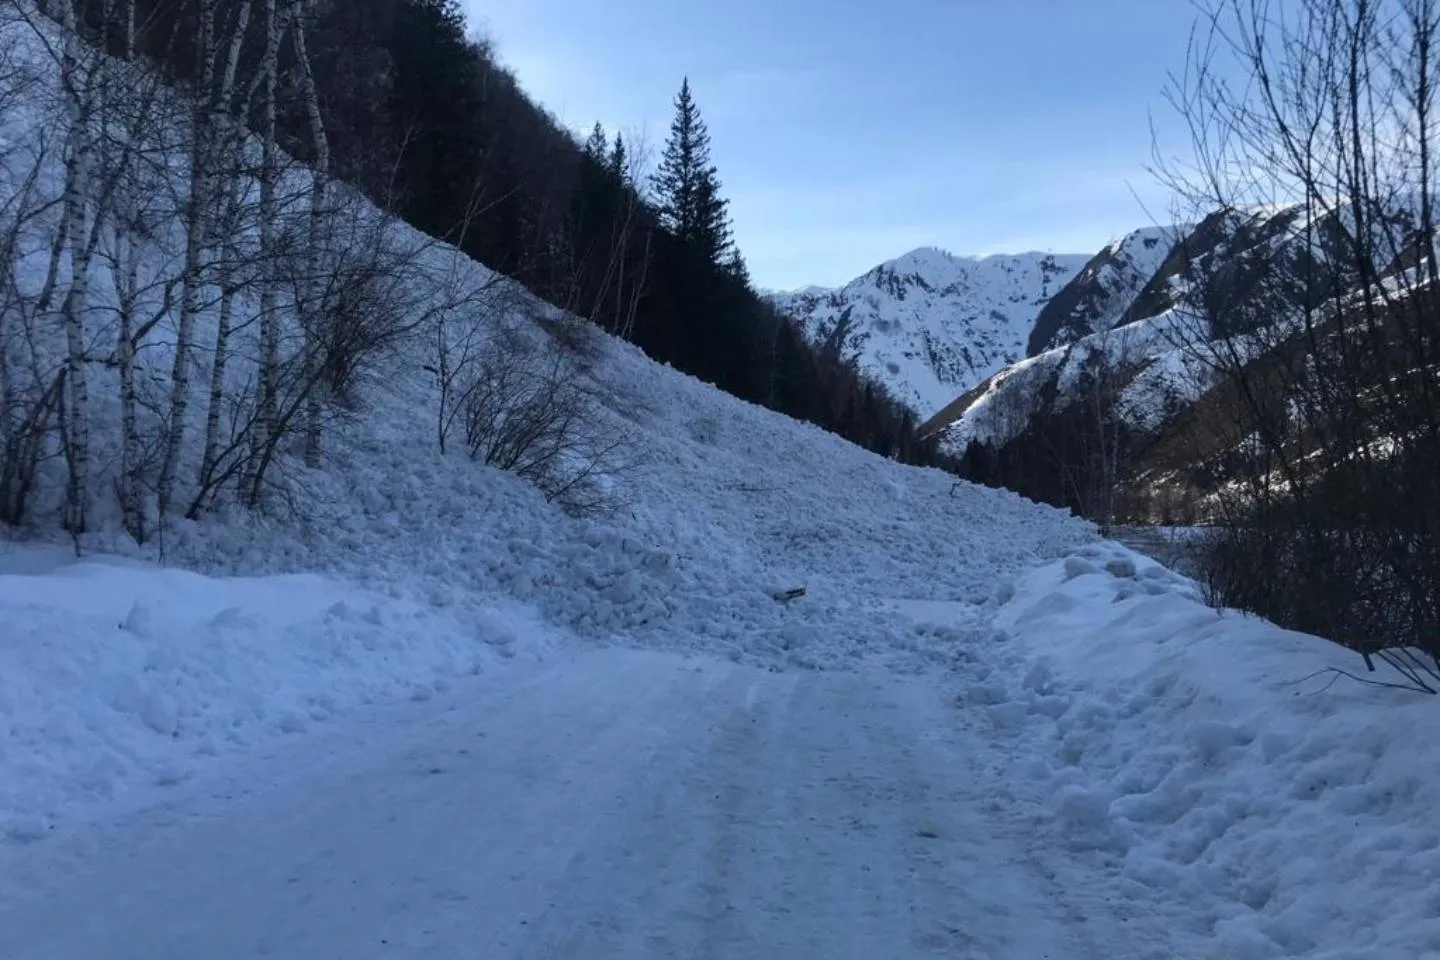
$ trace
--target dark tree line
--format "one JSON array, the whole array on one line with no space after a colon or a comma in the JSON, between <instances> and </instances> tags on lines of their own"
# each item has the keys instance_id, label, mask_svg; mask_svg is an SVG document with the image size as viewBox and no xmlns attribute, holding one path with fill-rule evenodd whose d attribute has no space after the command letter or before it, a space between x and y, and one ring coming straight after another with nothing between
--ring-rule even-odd
<instances>
[{"instance_id":1,"label":"dark tree line","mask_svg":"<svg viewBox=\"0 0 1440 960\"><path fill-rule=\"evenodd\" d=\"M656 175L649 179L640 146L597 128L583 144L544 109L529 99L486 42L470 38L457 0L313 0L295 5L296 16L304 16L333 173L424 232L457 245L469 255L605 329L632 341L651 356L747 400L810 421L882 454L912 462L935 463L934 445L916 440L913 413L853 367L823 354L789 318L781 316L751 287L743 256L735 245L719 178L709 156L709 136L687 80L676 99L676 118ZM193 45L196 0L136 0L137 49L161 61L177 83L188 83L199 69ZM306 99L281 69L278 135L286 150L303 159L313 159ZM229 29L264 30L264 23L235 24L241 0L222 0L218 20ZM95 36L109 36L104 17L116 0L90 0L87 9Z\"/></svg>"},{"instance_id":2,"label":"dark tree line","mask_svg":"<svg viewBox=\"0 0 1440 960\"><path fill-rule=\"evenodd\" d=\"M956 467L961 476L986 485L1010 489L1036 501L1068 509L1105 527L1124 518L1131 505L1126 497L1130 466L1148 440L1127 422L1119 403L1127 372L1109 358L1103 345L1069 361L1079 367L1075 386L1062 397L1059 372L1049 374L1039 386L1034 410L991 408L987 413L994 425L1023 421L1024 427L1000 442L974 441L967 445ZM993 404L1024 403L1022 395L1003 393Z\"/></svg>"}]
</instances>

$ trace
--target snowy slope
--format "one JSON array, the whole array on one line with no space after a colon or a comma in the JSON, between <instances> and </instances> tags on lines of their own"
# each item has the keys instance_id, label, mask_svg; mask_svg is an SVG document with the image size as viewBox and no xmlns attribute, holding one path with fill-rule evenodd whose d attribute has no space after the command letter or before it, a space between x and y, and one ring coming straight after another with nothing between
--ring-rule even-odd
<instances>
[{"instance_id":1,"label":"snowy slope","mask_svg":"<svg viewBox=\"0 0 1440 960\"><path fill-rule=\"evenodd\" d=\"M983 600L996 576L1091 536L1088 525L1000 492L951 497L952 478L937 471L905 471L813 427L768 413L653 363L630 345L569 324L559 312L458 253L346 194L337 229L394 259L391 307L420 321L411 337L395 340L357 387L348 411L327 423L324 469L310 470L287 452L268 509L251 511L226 503L196 522L173 517L165 533L140 549L120 531L113 511L119 413L109 347L114 341L113 283L104 263L96 264L89 336L97 345L90 376L97 527L81 544L94 558L74 565L23 554L0 565L0 834L35 835L141 783L172 780L204 761L374 699L420 691L514 654L577 642L699 651L763 667L822 668L886 665L920 671L976 623L918 638L901 617L877 615L864 604L874 595ZM562 362L586 397L585 429L611 453L587 476L593 508L569 514L527 482L474 461L458 427L445 454L436 442L441 398L434 344L469 329L483 343L505 343L509 358ZM137 358L144 432L167 404L175 317L163 309L159 284L149 292L161 321ZM172 276L186 244L177 219L166 218L139 245L143 278ZM7 21L3 39L52 89L59 81L53 61L29 24ZM41 282L56 218L37 215L15 275L23 285ZM181 503L192 495L206 405L195 401L180 470ZM254 370L256 323L237 324L232 376L241 390ZM193 376L206 382L216 319L213 308L197 316ZM153 185L160 197L184 197L187 164L175 148L152 173L176 181ZM56 517L64 484L44 475L37 517ZM63 181L57 150L36 189L58 197ZM16 114L14 138L52 134ZM800 586L809 591L800 603L779 603L775 593ZM304 170L294 170L286 192L303 196ZM251 318L256 304L241 295L235 316Z\"/></svg>"},{"instance_id":2,"label":"snowy slope","mask_svg":"<svg viewBox=\"0 0 1440 960\"><path fill-rule=\"evenodd\" d=\"M934 248L921 248L877 267L840 288L771 295L779 310L803 321L810 336L821 343L836 339L841 355L856 358L861 368L888 386L903 401L925 418L1005 365L1021 358L1038 310L1084 266L1085 256L1030 253L964 259Z\"/></svg>"},{"instance_id":3,"label":"snowy slope","mask_svg":"<svg viewBox=\"0 0 1440 960\"><path fill-rule=\"evenodd\" d=\"M1027 342L1027 355L1032 356L1115 326L1161 266L1186 228L1182 227L1148 227L1139 229L1108 245L1093 257L1039 312Z\"/></svg>"},{"instance_id":4,"label":"snowy slope","mask_svg":"<svg viewBox=\"0 0 1440 960\"><path fill-rule=\"evenodd\" d=\"M218 580L99 559L63 564L54 550L39 562L23 549L0 568L0 728L8 731L0 780L0 828L28 836L137 784L181 776L208 757L294 730L370 699L421 692L504 658L576 642L704 652L739 662L784 669L878 668L917 672L952 662L960 645L988 631L978 613L918 634L902 616L872 609L874 598L901 597L980 604L998 577L1091 538L1090 526L1005 492L978 488L952 496L953 478L936 471L903 468L810 427L736 400L647 360L627 345L609 342L595 381L644 458L615 482L624 506L606 517L570 518L516 478L434 450L425 409L413 402L416 384L375 392L374 424L356 425L332 445L333 463L311 483L296 519L246 515L180 527L167 545L169 561L242 578ZM782 604L775 593L805 586L805 598ZM110 547L136 553L117 536Z\"/></svg>"}]
</instances>

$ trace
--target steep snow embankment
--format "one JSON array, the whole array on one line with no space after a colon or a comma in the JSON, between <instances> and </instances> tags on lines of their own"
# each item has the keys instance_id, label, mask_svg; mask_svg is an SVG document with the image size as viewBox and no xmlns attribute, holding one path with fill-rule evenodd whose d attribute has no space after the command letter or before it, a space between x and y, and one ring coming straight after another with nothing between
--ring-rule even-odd
<instances>
[{"instance_id":1,"label":"steep snow embankment","mask_svg":"<svg viewBox=\"0 0 1440 960\"><path fill-rule=\"evenodd\" d=\"M217 580L134 562L35 560L28 548L13 553L0 574L0 714L6 731L0 824L27 837L133 784L184 777L193 764L377 698L413 695L502 659L576 641L700 652L774 668L881 667L921 673L950 662L967 639L986 633L979 607L998 577L1090 538L1089 526L1004 492L968 487L952 495L953 478L884 461L807 425L749 406L609 342L595 383L643 458L613 482L621 505L608 517L572 519L516 478L432 448L425 411L407 402L403 386L377 390L368 420L335 438L327 470L308 476L300 523L238 513L226 520L180 525L167 543L171 561L242 577ZM873 609L884 596L960 602L950 624L918 631L902 616ZM805 586L805 598L782 604L775 593Z\"/></svg>"},{"instance_id":2,"label":"steep snow embankment","mask_svg":"<svg viewBox=\"0 0 1440 960\"><path fill-rule=\"evenodd\" d=\"M1002 367L1023 357L1027 340L1039 309L1081 269L1087 258L1081 255L1030 253L972 258L958 257L934 248L921 248L879 266L835 291L813 289L771 297L780 310L802 321L813 340L834 343L842 356L856 358L862 369L891 389L895 395L925 418Z\"/></svg>"},{"instance_id":3,"label":"steep snow embankment","mask_svg":"<svg viewBox=\"0 0 1440 960\"><path fill-rule=\"evenodd\" d=\"M1197 602L1198 586L1115 544L1094 544L1001 587L996 649L989 676L963 685L960 700L974 728L996 738L1000 771L993 782L1013 822L1033 826L1032 853L1052 864L1061 885L1088 884L1097 903L1130 902L1172 930L1171 951L1142 955L1220 958L1394 958L1436 956L1440 949L1440 832L1432 820L1440 753L1432 733L1440 716L1435 697L1356 683L1333 672L1363 670L1354 653L1231 611L1218 612ZM1373 679L1399 680L1382 669Z\"/></svg>"}]
</instances>

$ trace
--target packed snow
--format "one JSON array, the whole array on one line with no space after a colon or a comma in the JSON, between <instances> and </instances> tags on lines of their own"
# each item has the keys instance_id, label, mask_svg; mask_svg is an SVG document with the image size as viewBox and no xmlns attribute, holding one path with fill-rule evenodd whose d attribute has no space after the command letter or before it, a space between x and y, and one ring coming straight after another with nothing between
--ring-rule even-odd
<instances>
[{"instance_id":1,"label":"packed snow","mask_svg":"<svg viewBox=\"0 0 1440 960\"><path fill-rule=\"evenodd\" d=\"M320 575L219 579L26 547L6 553L5 621L36 625L6 650L7 805L36 787L43 814L9 815L0 854L0 949L6 957L354 956L484 945L487 956L557 957L785 954L1106 958L1412 958L1440 953L1440 837L1427 804L1435 789L1434 700L1345 678L1354 657L1325 642L1201 604L1196 584L1119 545L1081 536L1043 562L989 564L986 597L858 593L850 599L882 627L866 661L818 671L792 666L776 648L766 660L715 656L701 634L667 651L631 652L629 638L589 642L518 603L481 622L427 610ZM785 607L799 625L826 621L800 599ZM815 630L812 644L843 647L858 640Z\"/></svg>"},{"instance_id":2,"label":"packed snow","mask_svg":"<svg viewBox=\"0 0 1440 960\"><path fill-rule=\"evenodd\" d=\"M1108 877L1107 897L1147 901L1175 932L1175 956L1246 958L1307 957L1354 959L1440 956L1440 829L1432 823L1438 749L1433 734L1440 710L1432 697L1356 682L1355 673L1383 682L1401 679L1382 671L1366 676L1354 653L1231 611L1215 611L1196 602L1197 586L1116 544L1096 544L1022 575L996 618L1013 656L999 683L971 687L970 701L987 710L1016 755L1028 753L1005 780L1037 826L1036 848L1074 851L1064 870L1100 866Z\"/></svg>"}]
</instances>

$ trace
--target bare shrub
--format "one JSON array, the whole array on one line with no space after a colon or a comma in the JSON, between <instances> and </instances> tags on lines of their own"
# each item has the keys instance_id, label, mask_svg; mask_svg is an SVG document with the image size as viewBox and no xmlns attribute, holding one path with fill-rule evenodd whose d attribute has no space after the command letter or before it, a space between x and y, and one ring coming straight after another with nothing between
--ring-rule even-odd
<instances>
[{"instance_id":1,"label":"bare shrub","mask_svg":"<svg viewBox=\"0 0 1440 960\"><path fill-rule=\"evenodd\" d=\"M465 387L464 422L466 443L474 459L518 475L538 487L547 499L574 515L601 514L615 505L609 482L633 464L633 447L627 435L609 421L594 394L585 386L576 359L553 343L538 340L517 329L503 328L478 354L471 382Z\"/></svg>"},{"instance_id":2,"label":"bare shrub","mask_svg":"<svg viewBox=\"0 0 1440 960\"><path fill-rule=\"evenodd\" d=\"M316 353L315 366L318 387L329 402L349 410L358 408L365 376L376 367L376 363L407 337L413 328L404 297L397 295L395 270L377 260L342 264L322 280L320 299L307 314L310 342Z\"/></svg>"},{"instance_id":3,"label":"bare shrub","mask_svg":"<svg viewBox=\"0 0 1440 960\"><path fill-rule=\"evenodd\" d=\"M507 318L523 307L525 294L519 286L497 274L466 287L455 270L444 286L449 292L444 309L435 311L431 334L434 346L433 363L425 368L435 375L439 394L436 423L436 439L441 454L447 453L449 438L456 425L464 419L470 394L478 385L477 367L489 353Z\"/></svg>"},{"instance_id":4,"label":"bare shrub","mask_svg":"<svg viewBox=\"0 0 1440 960\"><path fill-rule=\"evenodd\" d=\"M558 348L583 372L589 372L604 356L606 340L601 331L591 323L571 314L537 317L536 322L550 337Z\"/></svg>"},{"instance_id":5,"label":"bare shrub","mask_svg":"<svg viewBox=\"0 0 1440 960\"><path fill-rule=\"evenodd\" d=\"M55 431L61 403L64 375L62 371L53 378L49 388L35 398L8 393L0 402L0 524L18 526L25 522L41 464L47 457L50 439Z\"/></svg>"}]
</instances>

